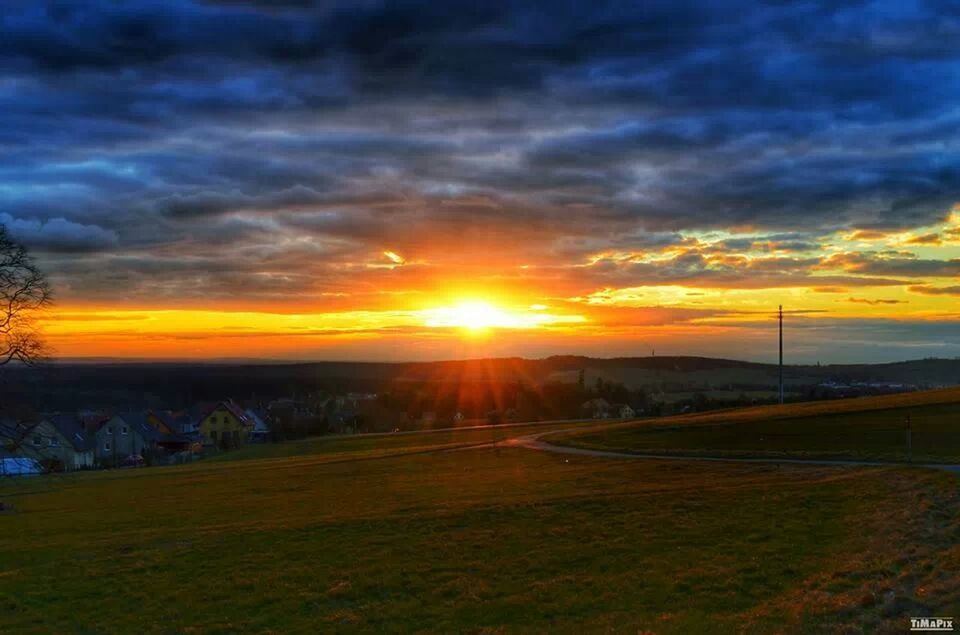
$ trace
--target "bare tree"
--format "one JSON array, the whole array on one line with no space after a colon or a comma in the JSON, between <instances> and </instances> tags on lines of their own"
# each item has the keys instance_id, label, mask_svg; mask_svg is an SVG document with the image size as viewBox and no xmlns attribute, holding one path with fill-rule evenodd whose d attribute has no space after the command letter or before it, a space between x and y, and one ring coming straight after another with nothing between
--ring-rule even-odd
<instances>
[{"instance_id":1,"label":"bare tree","mask_svg":"<svg viewBox=\"0 0 960 635\"><path fill-rule=\"evenodd\" d=\"M35 319L39 311L51 302L50 287L43 273L37 268L25 247L8 235L7 229L0 224L0 367L15 360L32 366L45 358L46 346L35 325Z\"/></svg>"}]
</instances>

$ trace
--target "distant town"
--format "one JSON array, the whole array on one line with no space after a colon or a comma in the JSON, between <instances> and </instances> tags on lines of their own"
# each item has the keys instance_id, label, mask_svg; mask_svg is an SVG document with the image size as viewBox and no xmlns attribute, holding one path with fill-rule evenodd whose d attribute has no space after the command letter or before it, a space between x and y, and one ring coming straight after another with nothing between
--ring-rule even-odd
<instances>
[{"instance_id":1,"label":"distant town","mask_svg":"<svg viewBox=\"0 0 960 635\"><path fill-rule=\"evenodd\" d=\"M360 376L355 367L336 367L336 373L354 375L353 379L304 379L303 366L251 369L235 384L237 396L183 402L198 385L221 391L240 371L230 366L183 370L181 382L169 381L171 392L138 392L122 381L148 386L151 367L80 368L54 379L32 372L24 374L35 390L32 401L8 398L0 420L0 475L136 467L187 463L254 444L275 443L310 437L454 428L534 421L598 419L622 420L683 414L731 407L775 403L776 395L762 373L769 373L769 366L700 358L597 360L582 358L553 358L546 360L485 360L488 377L476 376L477 362L441 363L391 367L390 374L377 366L378 377ZM833 378L816 378L817 367L792 368L788 401L832 399L912 391L931 387L931 373L956 373L956 360L922 360L905 369L893 364L855 372L825 369ZM42 391L69 380L90 403L70 406ZM458 364L458 376L465 378L454 386L429 374L435 370L449 373L451 364ZM378 390L330 390L335 385L378 385ZM888 379L910 374L927 381L914 383ZM289 385L290 394L284 395L282 385Z\"/></svg>"}]
</instances>

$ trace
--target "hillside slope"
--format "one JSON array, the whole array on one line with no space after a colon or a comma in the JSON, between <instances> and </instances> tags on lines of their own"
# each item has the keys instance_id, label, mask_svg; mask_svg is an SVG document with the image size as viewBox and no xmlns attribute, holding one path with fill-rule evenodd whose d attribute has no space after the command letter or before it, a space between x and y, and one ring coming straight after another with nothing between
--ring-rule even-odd
<instances>
[{"instance_id":1,"label":"hillside slope","mask_svg":"<svg viewBox=\"0 0 960 635\"><path fill-rule=\"evenodd\" d=\"M960 388L844 400L758 407L614 424L595 431L561 433L544 437L547 442L587 448L646 454L713 456L815 458L950 463L960 463Z\"/></svg>"}]
</instances>

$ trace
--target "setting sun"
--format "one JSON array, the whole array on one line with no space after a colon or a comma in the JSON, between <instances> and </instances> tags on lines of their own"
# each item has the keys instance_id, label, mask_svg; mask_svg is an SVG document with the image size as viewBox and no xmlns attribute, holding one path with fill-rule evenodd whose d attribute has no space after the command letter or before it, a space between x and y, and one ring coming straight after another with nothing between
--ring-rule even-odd
<instances>
[{"instance_id":1,"label":"setting sun","mask_svg":"<svg viewBox=\"0 0 960 635\"><path fill-rule=\"evenodd\" d=\"M933 0L683 1L29 0L9 0L0 7L0 634L76 632L515 632L769 633L954 631L960 606L960 157L960 3Z\"/></svg>"},{"instance_id":2,"label":"setting sun","mask_svg":"<svg viewBox=\"0 0 960 635\"><path fill-rule=\"evenodd\" d=\"M538 310L534 311L525 309L519 310L505 309L483 300L466 300L449 307L434 308L423 311L425 325L429 327L450 328L457 328L476 334L495 328L506 329L528 329L551 324L578 323L585 321L583 317L578 315L555 315Z\"/></svg>"},{"instance_id":3,"label":"setting sun","mask_svg":"<svg viewBox=\"0 0 960 635\"><path fill-rule=\"evenodd\" d=\"M525 326L524 321L520 316L513 315L485 301L474 300L461 302L452 307L440 308L428 311L429 315L426 321L427 326L460 328L474 332L484 331L493 328L521 328Z\"/></svg>"}]
</instances>

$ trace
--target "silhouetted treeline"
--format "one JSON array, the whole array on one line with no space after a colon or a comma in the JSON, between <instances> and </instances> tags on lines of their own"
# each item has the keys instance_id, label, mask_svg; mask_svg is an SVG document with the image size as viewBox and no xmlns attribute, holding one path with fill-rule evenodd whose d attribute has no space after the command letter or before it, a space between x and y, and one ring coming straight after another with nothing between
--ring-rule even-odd
<instances>
[{"instance_id":1,"label":"silhouetted treeline","mask_svg":"<svg viewBox=\"0 0 960 635\"><path fill-rule=\"evenodd\" d=\"M495 418L578 418L583 400L598 396L612 403L645 404L653 410L666 393L693 392L722 388L727 391L756 391L776 388L776 365L692 357L663 357L596 359L574 356L559 356L538 360L514 358L414 363L329 362L290 364L61 363L33 371L9 366L0 370L0 408L5 414L24 409L69 411L81 408L122 409L156 408L178 410L200 402L231 398L251 404L264 404L279 398L301 399L311 395L330 395L351 392L387 393L380 405L391 412L398 408L411 421L431 412L435 420L444 421L458 413L470 420ZM812 365L787 367L788 391L804 398L832 398L881 391L886 388L854 385L859 382L902 382L918 388L960 384L960 360L930 359L888 364L866 365ZM650 392L650 399L606 379L597 379L597 375L617 376L626 383ZM691 408L713 407L708 403L683 403ZM832 382L841 388L824 388ZM725 399L724 406L738 400Z\"/></svg>"}]
</instances>

